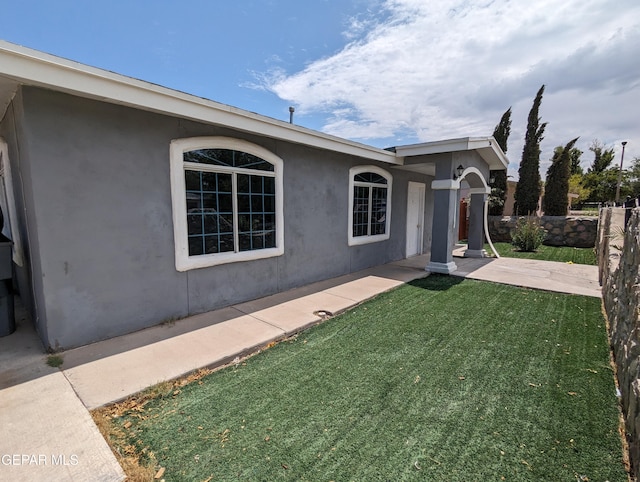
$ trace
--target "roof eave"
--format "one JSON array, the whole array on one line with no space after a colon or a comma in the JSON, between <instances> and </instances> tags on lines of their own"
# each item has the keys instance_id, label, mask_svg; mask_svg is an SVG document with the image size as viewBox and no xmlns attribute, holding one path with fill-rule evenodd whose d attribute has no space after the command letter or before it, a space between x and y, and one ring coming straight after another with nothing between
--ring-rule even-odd
<instances>
[{"instance_id":1,"label":"roof eave","mask_svg":"<svg viewBox=\"0 0 640 482\"><path fill-rule=\"evenodd\" d=\"M233 128L243 131L291 142L393 164L402 164L401 160L392 152L326 134L310 129L167 88L30 49L0 40L0 74L11 78L23 84L51 89L62 92L150 111Z\"/></svg>"}]
</instances>

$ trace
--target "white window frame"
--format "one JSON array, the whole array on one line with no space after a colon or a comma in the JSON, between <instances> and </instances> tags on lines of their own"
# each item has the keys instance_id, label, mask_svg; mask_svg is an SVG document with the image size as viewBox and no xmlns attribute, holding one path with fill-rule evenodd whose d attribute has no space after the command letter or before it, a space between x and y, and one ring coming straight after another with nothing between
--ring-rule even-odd
<instances>
[{"instance_id":1,"label":"white window frame","mask_svg":"<svg viewBox=\"0 0 640 482\"><path fill-rule=\"evenodd\" d=\"M385 170L379 167L370 165L358 166L354 167L349 170L349 200L348 223L348 245L351 246L366 244L388 240L390 236L392 185L392 175ZM385 227L385 233L377 235L357 236L353 235L354 186L381 187L386 187L387 191ZM364 183L359 181L355 181L355 176L366 172L372 172L384 177L387 181L386 185L371 183ZM371 216L368 221L371 222Z\"/></svg>"},{"instance_id":2,"label":"white window frame","mask_svg":"<svg viewBox=\"0 0 640 482\"><path fill-rule=\"evenodd\" d=\"M255 260L278 256L284 253L283 178L283 160L261 146L239 139L215 136L217 137L200 137L171 140L170 149L170 172L175 251L175 263L177 271L184 271L229 263ZM219 167L184 162L184 152L202 149L226 149L249 153L274 165L274 172L251 170L250 174L273 177L275 179L276 247L245 251L227 252L189 256L185 173L185 169L207 172L236 172L247 173L248 169ZM237 215L237 208L234 201L234 219Z\"/></svg>"}]
</instances>

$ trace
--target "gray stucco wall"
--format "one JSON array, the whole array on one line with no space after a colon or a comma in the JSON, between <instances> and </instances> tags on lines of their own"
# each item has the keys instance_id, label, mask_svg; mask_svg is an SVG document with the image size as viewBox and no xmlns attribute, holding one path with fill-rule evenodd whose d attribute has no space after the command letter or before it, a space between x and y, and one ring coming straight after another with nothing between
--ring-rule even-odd
<instances>
[{"instance_id":1,"label":"gray stucco wall","mask_svg":"<svg viewBox=\"0 0 640 482\"><path fill-rule=\"evenodd\" d=\"M178 119L25 86L23 93L24 116L21 122L26 145L30 174L28 180L34 203L26 209L35 224L31 250L37 250L41 268L33 271L40 279L42 303L38 303L38 316L46 320L45 343L54 348L67 348L141 329L168 320L233 304L405 257L407 185L409 180L426 183L429 192L430 178L414 173L398 171L380 163ZM279 257L179 272L175 269L169 169L169 144L172 139L203 135L221 135L245 139L269 149L284 160L285 254ZM388 241L353 247L347 246L348 173L351 166L376 164L393 174L391 236ZM426 205L425 246L428 251L432 211L429 193Z\"/></svg>"}]
</instances>

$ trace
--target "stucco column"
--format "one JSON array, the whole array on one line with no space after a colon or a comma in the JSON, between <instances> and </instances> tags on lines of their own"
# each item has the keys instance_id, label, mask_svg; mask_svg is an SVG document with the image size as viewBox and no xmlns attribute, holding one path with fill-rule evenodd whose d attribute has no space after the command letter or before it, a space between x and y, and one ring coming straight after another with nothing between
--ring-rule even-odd
<instances>
[{"instance_id":1,"label":"stucco column","mask_svg":"<svg viewBox=\"0 0 640 482\"><path fill-rule=\"evenodd\" d=\"M468 248L463 255L466 257L486 257L488 253L483 249L484 245L484 206L487 198L487 194L483 192L474 192L472 189L470 202L469 219Z\"/></svg>"},{"instance_id":2,"label":"stucco column","mask_svg":"<svg viewBox=\"0 0 640 482\"><path fill-rule=\"evenodd\" d=\"M430 261L426 268L427 271L436 273L449 274L457 269L456 265L453 261L452 251L456 241L454 227L457 205L459 183L452 180L434 180L431 186L434 192L434 209L432 225L432 237Z\"/></svg>"}]
</instances>

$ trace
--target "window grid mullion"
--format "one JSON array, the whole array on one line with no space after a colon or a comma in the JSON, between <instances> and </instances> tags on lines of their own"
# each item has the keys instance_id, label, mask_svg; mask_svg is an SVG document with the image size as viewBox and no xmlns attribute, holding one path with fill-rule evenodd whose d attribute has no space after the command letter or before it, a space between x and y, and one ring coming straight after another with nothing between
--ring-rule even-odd
<instances>
[{"instance_id":1,"label":"window grid mullion","mask_svg":"<svg viewBox=\"0 0 640 482\"><path fill-rule=\"evenodd\" d=\"M265 205L265 178L261 178L261 190L262 216L262 246L264 247L266 243L266 221L265 210L266 212Z\"/></svg>"},{"instance_id":2,"label":"window grid mullion","mask_svg":"<svg viewBox=\"0 0 640 482\"><path fill-rule=\"evenodd\" d=\"M220 231L221 233L220 224L220 215L216 216L217 242L217 253L221 252L222 245ZM216 174L216 207L219 214L220 208L219 210L220 204L220 176Z\"/></svg>"},{"instance_id":3,"label":"window grid mullion","mask_svg":"<svg viewBox=\"0 0 640 482\"><path fill-rule=\"evenodd\" d=\"M239 252L239 245L238 222L238 210L237 187L237 173L233 171L232 176L232 200L233 222L233 230L234 248L234 252L237 253Z\"/></svg>"},{"instance_id":4,"label":"window grid mullion","mask_svg":"<svg viewBox=\"0 0 640 482\"><path fill-rule=\"evenodd\" d=\"M251 169L210 165L190 162L186 161L184 165L185 170L192 170L204 172L208 172L225 173L229 174L234 173L253 175L257 173L262 176L269 177L276 177L275 171L266 171Z\"/></svg>"},{"instance_id":5,"label":"window grid mullion","mask_svg":"<svg viewBox=\"0 0 640 482\"><path fill-rule=\"evenodd\" d=\"M371 234L372 216L373 208L372 210L373 196L373 189L370 187L368 187L368 210L367 231L367 235L370 236Z\"/></svg>"},{"instance_id":6,"label":"window grid mullion","mask_svg":"<svg viewBox=\"0 0 640 482\"><path fill-rule=\"evenodd\" d=\"M249 244L251 251L253 248L253 226L252 222L253 218L253 199L252 182L252 178L250 175L248 180L249 202Z\"/></svg>"},{"instance_id":7,"label":"window grid mullion","mask_svg":"<svg viewBox=\"0 0 640 482\"><path fill-rule=\"evenodd\" d=\"M355 186L364 187L380 187L382 188L387 187L387 184L379 183L374 183L359 181L354 181L353 185Z\"/></svg>"},{"instance_id":8,"label":"window grid mullion","mask_svg":"<svg viewBox=\"0 0 640 482\"><path fill-rule=\"evenodd\" d=\"M205 223L204 221L205 217L204 212L202 209L200 215L201 229L201 233L202 252L205 253L206 251L206 240ZM203 175L200 171L199 176L199 185L200 207L204 206L203 178Z\"/></svg>"}]
</instances>

